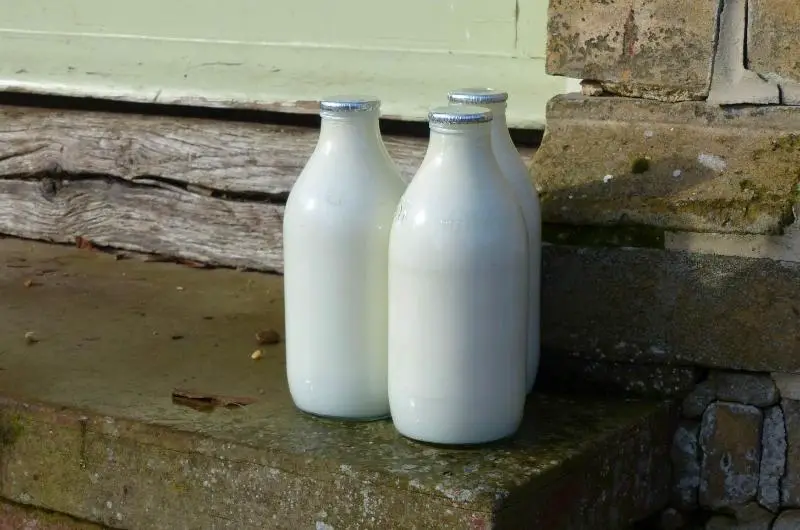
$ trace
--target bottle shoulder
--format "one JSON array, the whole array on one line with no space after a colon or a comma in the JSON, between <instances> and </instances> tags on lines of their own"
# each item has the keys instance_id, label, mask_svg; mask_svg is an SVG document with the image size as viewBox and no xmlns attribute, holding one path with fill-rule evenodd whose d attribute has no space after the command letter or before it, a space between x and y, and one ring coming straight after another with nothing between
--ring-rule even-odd
<instances>
[{"instance_id":1,"label":"bottle shoulder","mask_svg":"<svg viewBox=\"0 0 800 530\"><path fill-rule=\"evenodd\" d=\"M398 201L406 186L397 169L392 165L376 160L361 162L341 159L341 157L312 157L301 172L291 190L287 202L287 206L302 202L319 202L321 206L337 207L346 204L351 206L373 202Z\"/></svg>"},{"instance_id":2,"label":"bottle shoulder","mask_svg":"<svg viewBox=\"0 0 800 530\"><path fill-rule=\"evenodd\" d=\"M406 202L417 207L445 206L462 208L468 210L474 208L489 210L505 206L514 200L503 173L498 164L493 160L454 161L428 160L422 164L403 195Z\"/></svg>"},{"instance_id":3,"label":"bottle shoulder","mask_svg":"<svg viewBox=\"0 0 800 530\"><path fill-rule=\"evenodd\" d=\"M399 201L393 221L393 230L408 232L453 233L461 236L481 238L488 234L504 234L505 237L526 239L527 228L519 207L510 195L501 192L489 193L473 190L463 190L457 193L428 193L423 188L416 193L408 193Z\"/></svg>"},{"instance_id":4,"label":"bottle shoulder","mask_svg":"<svg viewBox=\"0 0 800 530\"><path fill-rule=\"evenodd\" d=\"M317 238L328 238L330 243L344 238L348 241L373 241L373 235L379 239L387 238L396 207L401 195L401 191L388 189L373 190L355 189L337 186L305 186L301 183L290 193L285 209L283 221L284 243L286 248L290 241L304 240L308 237Z\"/></svg>"}]
</instances>

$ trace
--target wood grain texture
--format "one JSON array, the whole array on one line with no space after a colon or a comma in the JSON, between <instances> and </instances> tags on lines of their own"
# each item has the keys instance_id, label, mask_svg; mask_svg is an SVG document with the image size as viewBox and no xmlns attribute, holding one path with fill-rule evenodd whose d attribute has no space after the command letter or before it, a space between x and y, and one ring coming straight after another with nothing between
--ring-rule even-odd
<instances>
[{"instance_id":1,"label":"wood grain texture","mask_svg":"<svg viewBox=\"0 0 800 530\"><path fill-rule=\"evenodd\" d=\"M280 272L282 268L282 217L284 200L315 146L319 130L311 128L185 118L0 106L0 234L72 244L80 236L98 245L187 259L211 264ZM427 139L389 136L384 141L405 178L410 180L425 153Z\"/></svg>"},{"instance_id":2,"label":"wood grain texture","mask_svg":"<svg viewBox=\"0 0 800 530\"><path fill-rule=\"evenodd\" d=\"M107 179L58 180L50 177L38 180L0 180L0 233L21 237L63 243L72 243L80 236L98 245L187 259L210 264L277 272L282 272L282 205L254 202L232 201L150 186L131 185L126 182Z\"/></svg>"},{"instance_id":3,"label":"wood grain texture","mask_svg":"<svg viewBox=\"0 0 800 530\"><path fill-rule=\"evenodd\" d=\"M227 192L287 194L315 147L319 130L314 128L156 116L128 115L44 109L21 109L17 107L0 107L0 175L23 175L58 172L74 174L107 175L130 181L164 179ZM421 138L387 137L384 142L405 178L410 180L424 155L427 140Z\"/></svg>"}]
</instances>

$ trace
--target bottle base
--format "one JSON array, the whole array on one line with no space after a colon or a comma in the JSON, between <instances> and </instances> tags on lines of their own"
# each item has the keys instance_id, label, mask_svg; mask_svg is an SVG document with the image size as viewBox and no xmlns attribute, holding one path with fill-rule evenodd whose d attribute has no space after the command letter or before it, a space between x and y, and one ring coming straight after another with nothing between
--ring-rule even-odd
<instances>
[{"instance_id":1,"label":"bottle base","mask_svg":"<svg viewBox=\"0 0 800 530\"><path fill-rule=\"evenodd\" d=\"M496 422L492 425L466 425L462 422L448 424L444 422L418 422L419 418L410 418L401 416L393 416L395 429L404 437L425 444L453 447L458 446L466 447L492 444L504 441L515 436L521 425L521 418L510 418Z\"/></svg>"},{"instance_id":2,"label":"bottle base","mask_svg":"<svg viewBox=\"0 0 800 530\"><path fill-rule=\"evenodd\" d=\"M340 415L324 413L319 413L303 409L303 408L296 405L297 410L303 413L316 418L319 419L331 421L355 423L363 423L387 420L391 418L390 413L384 413L377 415L356 416Z\"/></svg>"},{"instance_id":3,"label":"bottle base","mask_svg":"<svg viewBox=\"0 0 800 530\"><path fill-rule=\"evenodd\" d=\"M522 385L518 384L516 392L503 395L498 393L488 394L496 400L491 402L477 394L470 396L455 396L451 398L432 397L419 397L418 393L411 394L394 391L390 395L390 410L395 428L403 436L423 443L447 446L464 446L485 445L508 439L516 435L522 424L526 401L524 397Z\"/></svg>"},{"instance_id":4,"label":"bottle base","mask_svg":"<svg viewBox=\"0 0 800 530\"><path fill-rule=\"evenodd\" d=\"M471 449L506 445L515 437L518 431L512 433L499 438L495 438L485 441L451 442L431 441L408 435L398 430L399 433L406 439L414 443L434 448L459 449Z\"/></svg>"}]
</instances>

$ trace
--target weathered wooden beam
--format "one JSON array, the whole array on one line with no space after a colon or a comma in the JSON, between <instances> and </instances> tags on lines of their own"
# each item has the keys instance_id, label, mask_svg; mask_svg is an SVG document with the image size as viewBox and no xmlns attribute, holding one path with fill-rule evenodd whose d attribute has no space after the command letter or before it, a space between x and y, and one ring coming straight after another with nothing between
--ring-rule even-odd
<instances>
[{"instance_id":1,"label":"weathered wooden beam","mask_svg":"<svg viewBox=\"0 0 800 530\"><path fill-rule=\"evenodd\" d=\"M287 193L313 150L317 140L318 130L313 128L186 118L0 106L0 176L55 172L112 176L130 181L157 178L224 191L236 192ZM388 148L404 176L410 179L424 155L425 139L390 136L385 139Z\"/></svg>"},{"instance_id":2,"label":"weathered wooden beam","mask_svg":"<svg viewBox=\"0 0 800 530\"><path fill-rule=\"evenodd\" d=\"M282 244L281 233L283 202L315 146L319 130L313 128L174 117L0 106L0 233L57 242L71 242L81 236L99 245L190 259L212 264L272 271L282 271ZM426 138L385 136L386 146L406 179L410 179L425 153Z\"/></svg>"},{"instance_id":3,"label":"weathered wooden beam","mask_svg":"<svg viewBox=\"0 0 800 530\"><path fill-rule=\"evenodd\" d=\"M47 177L43 179L20 180L0 179L0 233L21 237L63 243L72 243L80 236L97 245L183 258L210 264L282 272L282 225L283 205L220 199L177 189L172 190L146 185L133 185L121 180L98 178L66 180Z\"/></svg>"}]
</instances>

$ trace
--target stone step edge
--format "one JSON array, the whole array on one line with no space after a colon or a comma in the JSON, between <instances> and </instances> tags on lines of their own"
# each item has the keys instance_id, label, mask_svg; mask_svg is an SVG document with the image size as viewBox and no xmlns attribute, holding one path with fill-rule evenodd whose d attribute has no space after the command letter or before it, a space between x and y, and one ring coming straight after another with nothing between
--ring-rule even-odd
<instances>
[{"instance_id":1,"label":"stone step edge","mask_svg":"<svg viewBox=\"0 0 800 530\"><path fill-rule=\"evenodd\" d=\"M786 228L783 235L767 235L679 231L643 225L595 226L554 223L542 223L542 240L544 244L585 247L634 248L656 249L747 258L755 258L794 262L800 262L800 220Z\"/></svg>"},{"instance_id":2,"label":"stone step edge","mask_svg":"<svg viewBox=\"0 0 800 530\"><path fill-rule=\"evenodd\" d=\"M4 497L0 496L0 530L21 530L25 529L36 530L110 530L109 527L104 526L60 512L49 510L39 507L18 503Z\"/></svg>"},{"instance_id":3,"label":"stone step edge","mask_svg":"<svg viewBox=\"0 0 800 530\"><path fill-rule=\"evenodd\" d=\"M187 455L196 454L206 458L258 463L265 466L264 455L268 450L255 448L233 441L226 441L230 454L221 456L204 448L203 440L210 437L169 427L72 408L28 400L22 401L6 395L0 395L0 462L5 452L22 436L25 425L60 426L79 431L82 452L87 434L127 441L134 440L142 446L149 446ZM677 401L660 399L660 405L649 412L621 425L600 438L583 445L553 470L547 485L541 485L541 481L523 486L515 493L520 497L538 495L551 488L572 490L585 481L593 472L598 480L605 480L602 469L609 467L621 456L607 450L608 447L620 448L621 452L633 451L643 443L655 443L654 451L667 450L678 419ZM0 480L0 505L5 501L33 509L65 516L81 523L85 521L93 526L78 526L80 530L91 530L105 528L104 523L116 527L114 516L87 518L87 514L66 506L53 506L37 502L24 492L9 491ZM464 510L490 518L513 519L530 508L529 503L522 499L486 512L448 502L443 496L439 501L444 509ZM374 487L414 495L413 490L378 482ZM88 463L82 458L74 464L82 470L88 469ZM296 470L280 470L297 475L304 475ZM665 496L667 492L657 491L652 495ZM537 512L535 516L547 518L546 514ZM333 482L335 473L331 470L331 478L327 481ZM167 431L170 435L168 440L163 435ZM650 513L641 513L640 518Z\"/></svg>"}]
</instances>

